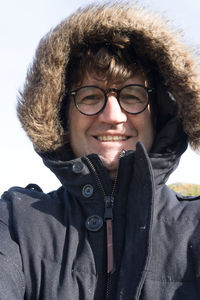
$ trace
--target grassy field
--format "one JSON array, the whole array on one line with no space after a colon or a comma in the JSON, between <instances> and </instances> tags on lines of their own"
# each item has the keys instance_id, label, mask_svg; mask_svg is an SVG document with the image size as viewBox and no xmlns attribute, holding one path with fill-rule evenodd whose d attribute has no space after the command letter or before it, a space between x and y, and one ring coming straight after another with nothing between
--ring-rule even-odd
<instances>
[{"instance_id":1,"label":"grassy field","mask_svg":"<svg viewBox=\"0 0 200 300\"><path fill-rule=\"evenodd\" d=\"M176 183L174 184L170 184L169 187L175 191L185 196L187 196L200 195L200 185L194 184L180 183Z\"/></svg>"}]
</instances>

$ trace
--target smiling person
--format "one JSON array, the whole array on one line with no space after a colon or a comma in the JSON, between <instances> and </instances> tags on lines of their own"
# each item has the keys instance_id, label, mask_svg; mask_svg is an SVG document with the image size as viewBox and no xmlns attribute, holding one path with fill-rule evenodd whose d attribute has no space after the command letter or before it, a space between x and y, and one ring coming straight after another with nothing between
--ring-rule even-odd
<instances>
[{"instance_id":1,"label":"smiling person","mask_svg":"<svg viewBox=\"0 0 200 300\"><path fill-rule=\"evenodd\" d=\"M130 66L126 60L122 68L117 60L122 60L124 55L127 60L127 55L136 65L136 59L132 57L132 54L120 49L116 50L110 46L110 49L101 47L93 53L87 50L80 62L72 62L75 71L70 70L70 74L74 72L75 80L69 83L70 91L69 95L71 96L69 107L69 111L67 111L70 145L76 157L79 157L94 153L98 154L110 174L111 179L115 178L117 171L119 162L119 158L121 151L135 150L137 141L142 141L148 152L153 144L154 132L150 106L150 95L153 91L148 86L147 75L144 75L144 71L135 66ZM76 72L81 69L82 77L77 82ZM125 74L122 74L122 69Z\"/></svg>"},{"instance_id":2,"label":"smiling person","mask_svg":"<svg viewBox=\"0 0 200 300\"><path fill-rule=\"evenodd\" d=\"M200 234L200 198L188 199L174 192L165 183L177 165L189 142L195 150L200 146L200 73L198 67L198 59L158 15L130 4L115 3L102 5L92 5L78 10L46 35L39 44L33 64L28 72L23 91L21 91L17 110L22 125L44 163L60 180L61 186L58 190L45 194L39 186L31 184L25 188L15 186L3 194L0 203L0 299L54 300L124 300L128 299L143 300L196 300L200 298Z\"/></svg>"}]
</instances>

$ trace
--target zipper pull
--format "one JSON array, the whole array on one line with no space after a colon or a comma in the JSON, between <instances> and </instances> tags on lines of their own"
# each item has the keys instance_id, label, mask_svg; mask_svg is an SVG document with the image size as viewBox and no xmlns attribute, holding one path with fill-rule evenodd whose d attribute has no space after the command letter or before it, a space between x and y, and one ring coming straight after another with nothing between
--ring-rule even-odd
<instances>
[{"instance_id":1,"label":"zipper pull","mask_svg":"<svg viewBox=\"0 0 200 300\"><path fill-rule=\"evenodd\" d=\"M105 207L104 220L106 221L107 219L111 219L112 221L113 217L113 210L112 212L114 201L114 197L112 196L105 196L104 199L105 203Z\"/></svg>"},{"instance_id":2,"label":"zipper pull","mask_svg":"<svg viewBox=\"0 0 200 300\"><path fill-rule=\"evenodd\" d=\"M107 273L111 273L113 271L114 267L114 263L113 244L113 232L112 228L113 210L114 197L112 196L105 196L104 200L105 202L105 208L104 219L106 222L107 243Z\"/></svg>"}]
</instances>

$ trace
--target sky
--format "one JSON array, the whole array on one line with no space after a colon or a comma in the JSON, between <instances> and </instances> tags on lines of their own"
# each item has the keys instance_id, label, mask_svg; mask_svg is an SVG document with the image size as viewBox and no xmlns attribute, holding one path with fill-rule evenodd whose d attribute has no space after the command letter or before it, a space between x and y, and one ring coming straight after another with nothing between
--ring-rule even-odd
<instances>
[{"instance_id":1,"label":"sky","mask_svg":"<svg viewBox=\"0 0 200 300\"><path fill-rule=\"evenodd\" d=\"M8 0L0 2L0 99L1 100L0 119L0 195L11 186L19 186L24 187L29 183L38 183L45 192L57 189L60 184L55 175L44 166L42 160L34 151L31 143L21 127L16 115L17 93L22 89L27 69L31 63L39 41L43 35L78 8L92 2L93 1L79 0ZM169 0L165 1L157 0L138 0L138 5L146 5L151 10L159 12L166 18L170 20L170 24L176 29L183 30L184 35L182 40L200 52L200 36L199 32L200 24L200 0ZM178 168L171 176L168 183L183 182L200 184L200 156L189 148L182 157Z\"/></svg>"}]
</instances>

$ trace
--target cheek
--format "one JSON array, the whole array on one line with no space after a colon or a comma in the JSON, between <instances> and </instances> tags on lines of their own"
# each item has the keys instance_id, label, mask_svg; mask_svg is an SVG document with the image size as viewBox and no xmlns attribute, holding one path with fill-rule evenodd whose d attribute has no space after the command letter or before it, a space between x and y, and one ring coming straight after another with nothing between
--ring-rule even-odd
<instances>
[{"instance_id":1,"label":"cheek","mask_svg":"<svg viewBox=\"0 0 200 300\"><path fill-rule=\"evenodd\" d=\"M75 144L79 141L82 134L83 128L83 126L81 126L81 123L78 116L75 115L77 114L72 114L69 119L69 137L71 146L73 146Z\"/></svg>"},{"instance_id":2,"label":"cheek","mask_svg":"<svg viewBox=\"0 0 200 300\"><path fill-rule=\"evenodd\" d=\"M78 116L77 116L75 111L73 109L69 111L69 119L68 123L69 135L69 142L72 150L76 158L77 157L82 156L81 150L82 148L81 146L82 142L81 135L80 124Z\"/></svg>"},{"instance_id":3,"label":"cheek","mask_svg":"<svg viewBox=\"0 0 200 300\"><path fill-rule=\"evenodd\" d=\"M92 118L86 116L82 114L75 108L74 107L70 107L68 115L69 115L68 123L69 133L69 139L71 147L73 151L76 156L79 156L87 154L88 148L88 131L91 126Z\"/></svg>"},{"instance_id":4,"label":"cheek","mask_svg":"<svg viewBox=\"0 0 200 300\"><path fill-rule=\"evenodd\" d=\"M73 149L75 141L78 141L78 135L80 131L79 129L80 125L79 116L77 113L76 109L73 107L72 102L69 107L68 116L68 124L69 136L70 144L72 148L73 151L75 149Z\"/></svg>"},{"instance_id":5,"label":"cheek","mask_svg":"<svg viewBox=\"0 0 200 300\"><path fill-rule=\"evenodd\" d=\"M151 132L153 128L153 124L151 114L149 110L147 110L142 113L137 115L133 115L129 117L129 122L130 122L132 127L134 127L137 131L137 133L141 135L141 134L145 135L145 133L148 134L148 132Z\"/></svg>"},{"instance_id":6,"label":"cheek","mask_svg":"<svg viewBox=\"0 0 200 300\"><path fill-rule=\"evenodd\" d=\"M151 114L152 113L148 110L146 110L146 111L138 115L134 116L131 117L131 123L132 127L136 130L138 138L144 145L147 151L150 151L151 148L153 143L154 137L154 129Z\"/></svg>"}]
</instances>

